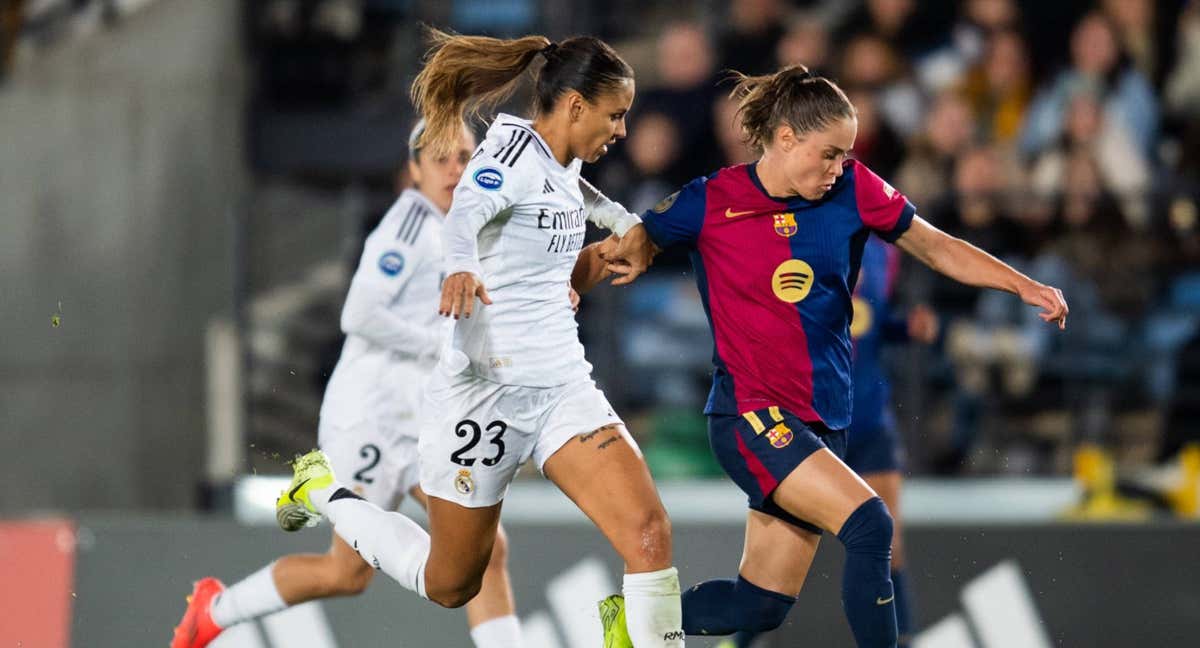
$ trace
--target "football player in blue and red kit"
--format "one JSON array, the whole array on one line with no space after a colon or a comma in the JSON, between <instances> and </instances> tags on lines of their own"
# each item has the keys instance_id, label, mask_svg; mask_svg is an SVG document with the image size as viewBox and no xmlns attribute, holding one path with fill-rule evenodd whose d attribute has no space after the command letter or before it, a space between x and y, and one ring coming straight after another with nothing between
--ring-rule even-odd
<instances>
[{"instance_id":1,"label":"football player in blue and red kit","mask_svg":"<svg viewBox=\"0 0 1200 648\"><path fill-rule=\"evenodd\" d=\"M740 102L739 118L750 142L763 152L757 162L727 168L691 182L642 216L644 221L602 252L620 285L635 280L659 249L678 244L688 248L714 339L714 379L707 405L710 444L721 466L750 498L745 543L738 578L701 582L683 594L684 631L689 634L725 635L740 631L766 631L780 626L803 584L823 530L833 533L846 549L841 598L847 619L859 647L896 646L898 633L890 568L893 519L879 496L842 461L851 418L852 298L868 237L873 234L901 248L935 270L968 285L1005 290L1042 309L1042 319L1064 327L1068 308L1060 290L1037 282L968 243L945 234L916 215L913 204L859 162L847 158L857 134L856 110L834 82L810 75L802 66L790 66L770 75L741 78L733 93Z\"/></svg>"},{"instance_id":2,"label":"football player in blue and red kit","mask_svg":"<svg viewBox=\"0 0 1200 648\"><path fill-rule=\"evenodd\" d=\"M850 330L853 347L852 357L853 415L847 434L847 445L843 461L881 497L894 519L891 567L900 648L906 648L913 632L914 603L907 581L900 500L905 454L892 410L890 380L884 364L884 347L909 341L930 344L936 340L940 327L937 315L925 304L916 305L904 314L895 313L893 300L900 267L900 251L873 235L864 246L859 275L852 300L853 313ZM733 639L733 648L749 648L760 633L742 630Z\"/></svg>"}]
</instances>

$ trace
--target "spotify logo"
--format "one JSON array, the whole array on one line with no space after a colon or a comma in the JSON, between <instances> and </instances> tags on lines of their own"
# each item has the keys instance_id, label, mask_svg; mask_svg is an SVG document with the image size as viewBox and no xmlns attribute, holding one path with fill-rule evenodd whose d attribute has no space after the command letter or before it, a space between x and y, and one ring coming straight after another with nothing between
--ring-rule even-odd
<instances>
[{"instance_id":1,"label":"spotify logo","mask_svg":"<svg viewBox=\"0 0 1200 648\"><path fill-rule=\"evenodd\" d=\"M783 302L794 303L801 301L807 297L814 281L814 274L811 266L802 260L791 259L782 263L775 269L772 279L772 286L774 294Z\"/></svg>"}]
</instances>

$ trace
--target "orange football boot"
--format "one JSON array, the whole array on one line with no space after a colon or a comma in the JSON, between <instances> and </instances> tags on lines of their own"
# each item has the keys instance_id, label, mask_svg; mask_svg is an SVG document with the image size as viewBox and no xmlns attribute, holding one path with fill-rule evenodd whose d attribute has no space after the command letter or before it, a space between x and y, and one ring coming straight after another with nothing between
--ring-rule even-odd
<instances>
[{"instance_id":1,"label":"orange football boot","mask_svg":"<svg viewBox=\"0 0 1200 648\"><path fill-rule=\"evenodd\" d=\"M188 606L180 623L174 630L174 636L169 648L204 648L224 630L213 621L210 612L212 600L226 588L217 578L208 577L195 582L192 594L187 597Z\"/></svg>"}]
</instances>

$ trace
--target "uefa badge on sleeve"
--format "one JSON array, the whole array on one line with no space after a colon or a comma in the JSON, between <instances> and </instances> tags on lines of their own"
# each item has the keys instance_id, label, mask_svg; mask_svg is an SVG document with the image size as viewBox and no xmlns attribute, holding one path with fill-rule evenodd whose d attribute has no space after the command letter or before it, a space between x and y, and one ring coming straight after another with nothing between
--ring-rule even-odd
<instances>
[{"instance_id":1,"label":"uefa badge on sleeve","mask_svg":"<svg viewBox=\"0 0 1200 648\"><path fill-rule=\"evenodd\" d=\"M403 270L405 261L403 256L398 251L388 251L381 256L378 263L379 268L382 273L390 277L397 276Z\"/></svg>"},{"instance_id":2,"label":"uefa badge on sleeve","mask_svg":"<svg viewBox=\"0 0 1200 648\"><path fill-rule=\"evenodd\" d=\"M497 169L489 167L485 167L476 171L473 177L474 182L483 189L490 191L494 191L498 190L502 187L504 180L502 173Z\"/></svg>"},{"instance_id":3,"label":"uefa badge on sleeve","mask_svg":"<svg viewBox=\"0 0 1200 648\"><path fill-rule=\"evenodd\" d=\"M476 489L472 479L470 470L464 469L460 469L454 480L455 487L458 492L464 495L469 495Z\"/></svg>"}]
</instances>

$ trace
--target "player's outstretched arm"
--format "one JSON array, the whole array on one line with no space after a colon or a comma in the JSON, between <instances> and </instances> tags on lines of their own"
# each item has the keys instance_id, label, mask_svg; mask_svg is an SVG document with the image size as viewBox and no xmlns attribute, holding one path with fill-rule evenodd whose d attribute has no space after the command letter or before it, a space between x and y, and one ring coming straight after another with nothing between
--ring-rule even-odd
<instances>
[{"instance_id":1,"label":"player's outstretched arm","mask_svg":"<svg viewBox=\"0 0 1200 648\"><path fill-rule=\"evenodd\" d=\"M1069 310L1061 290L1037 282L986 252L965 241L944 233L920 217L914 216L911 226L896 242L901 249L917 258L934 270L967 285L1003 290L1018 295L1025 303L1043 309L1039 315L1044 321L1057 323L1060 329L1064 329Z\"/></svg>"},{"instance_id":2,"label":"player's outstretched arm","mask_svg":"<svg viewBox=\"0 0 1200 648\"><path fill-rule=\"evenodd\" d=\"M600 250L601 257L606 263L607 270L612 273L622 275L613 281L612 285L625 285L632 282L649 267L654 257L660 250L649 237L644 225L639 223L628 230L620 239L615 248L602 246Z\"/></svg>"}]
</instances>

